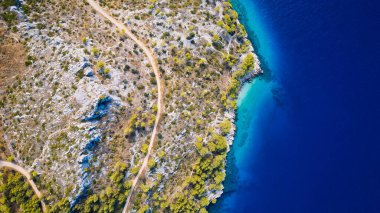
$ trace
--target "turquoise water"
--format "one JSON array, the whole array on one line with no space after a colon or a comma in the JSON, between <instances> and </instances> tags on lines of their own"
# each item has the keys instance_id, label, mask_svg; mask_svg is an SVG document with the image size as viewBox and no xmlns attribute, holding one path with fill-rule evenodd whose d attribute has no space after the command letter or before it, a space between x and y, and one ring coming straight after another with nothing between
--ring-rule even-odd
<instances>
[{"instance_id":1,"label":"turquoise water","mask_svg":"<svg viewBox=\"0 0 380 213\"><path fill-rule=\"evenodd\" d=\"M224 193L217 203L209 208L210 212L249 212L292 213L351 212L380 213L380 142L380 86L379 82L380 60L380 2L372 0L348 0L342 1L321 0L317 1L305 0L232 0L233 5L238 12L259 57L266 75L244 86L239 96L236 125L237 129L234 143L227 157L227 173Z\"/></svg>"},{"instance_id":2,"label":"turquoise water","mask_svg":"<svg viewBox=\"0 0 380 213\"><path fill-rule=\"evenodd\" d=\"M232 1L235 8L239 13L241 22L245 25L250 36L250 40L254 43L255 51L259 56L262 68L264 69L265 75L255 79L251 82L247 83L242 87L238 100L238 106L236 124L237 130L234 142L227 159L227 176L224 184L225 188L222 198L218 200L217 204L212 206L209 210L211 212L234 212L239 204L239 200L234 194L239 190L241 192L251 188L251 184L256 182L255 176L250 169L253 160L260 155L260 149L261 143L256 143L256 141L262 141L261 134L266 127L267 120L272 118L282 110L279 106L280 97L273 91L278 91L280 87L276 80L277 76L276 72L280 64L278 57L280 51L276 48L276 39L271 32L270 26L264 24L262 20L265 16L265 12L256 9L253 1L248 1L243 5L236 1ZM246 10L248 5L249 10ZM248 21L247 17L250 17Z\"/></svg>"}]
</instances>

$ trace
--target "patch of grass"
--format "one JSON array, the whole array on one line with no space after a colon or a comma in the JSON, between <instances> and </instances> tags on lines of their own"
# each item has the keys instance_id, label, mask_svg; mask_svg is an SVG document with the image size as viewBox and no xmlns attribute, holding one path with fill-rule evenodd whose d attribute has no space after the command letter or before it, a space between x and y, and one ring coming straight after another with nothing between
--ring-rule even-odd
<instances>
[{"instance_id":1,"label":"patch of grass","mask_svg":"<svg viewBox=\"0 0 380 213\"><path fill-rule=\"evenodd\" d=\"M5 11L2 15L3 19L5 20L8 25L12 25L16 19L17 17L17 13L13 11Z\"/></svg>"}]
</instances>

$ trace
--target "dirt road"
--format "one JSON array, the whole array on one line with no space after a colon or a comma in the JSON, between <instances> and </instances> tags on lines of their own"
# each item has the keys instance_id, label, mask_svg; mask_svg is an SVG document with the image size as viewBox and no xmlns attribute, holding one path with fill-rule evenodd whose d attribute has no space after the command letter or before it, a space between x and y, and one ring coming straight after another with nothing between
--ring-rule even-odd
<instances>
[{"instance_id":1,"label":"dirt road","mask_svg":"<svg viewBox=\"0 0 380 213\"><path fill-rule=\"evenodd\" d=\"M26 178L28 182L31 186L37 197L40 199L42 199L42 194L38 189L33 180L32 180L29 172L23 168L11 162L4 161L0 161L0 168L2 167L6 167L14 170L21 173ZM41 200L42 208L43 208L43 212L47 212L46 206L44 202Z\"/></svg>"},{"instance_id":2,"label":"dirt road","mask_svg":"<svg viewBox=\"0 0 380 213\"><path fill-rule=\"evenodd\" d=\"M158 109L154 126L150 142L147 153L144 159L141 167L137 175L132 182L132 187L123 210L123 213L126 213L129 207L130 200L137 183L141 175L146 168L157 136L157 130L160 119L162 114L163 109L163 85L161 81L158 65L157 61L152 52L145 44L145 43L140 40L121 22L117 20L110 15L100 6L96 2L92 0L87 0L91 7L99 13L106 18L118 28L125 32L127 36L131 38L144 52L147 56L154 72L156 77L158 93L158 101L157 105Z\"/></svg>"}]
</instances>

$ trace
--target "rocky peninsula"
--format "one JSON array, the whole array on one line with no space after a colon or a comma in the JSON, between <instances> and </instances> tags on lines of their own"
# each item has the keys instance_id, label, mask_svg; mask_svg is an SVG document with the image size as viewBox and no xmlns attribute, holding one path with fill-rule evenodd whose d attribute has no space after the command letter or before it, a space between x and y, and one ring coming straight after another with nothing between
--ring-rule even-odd
<instances>
[{"instance_id":1,"label":"rocky peninsula","mask_svg":"<svg viewBox=\"0 0 380 213\"><path fill-rule=\"evenodd\" d=\"M11 161L31 172L49 212L144 212L148 211L169 212L207 212L206 207L222 194L225 175L226 155L233 140L235 129L234 125L237 95L243 83L262 73L259 61L247 36L244 26L239 23L238 16L229 1L219 0L142 0L126 1L112 0L90 1L71 0L65 1L47 0L4 0L0 7L0 59L1 94L0 105L1 123L0 158L4 161ZM14 202L4 186L0 193L6 202L0 204L11 211L25 208L18 202ZM3 173L1 183L9 181Z\"/></svg>"}]
</instances>

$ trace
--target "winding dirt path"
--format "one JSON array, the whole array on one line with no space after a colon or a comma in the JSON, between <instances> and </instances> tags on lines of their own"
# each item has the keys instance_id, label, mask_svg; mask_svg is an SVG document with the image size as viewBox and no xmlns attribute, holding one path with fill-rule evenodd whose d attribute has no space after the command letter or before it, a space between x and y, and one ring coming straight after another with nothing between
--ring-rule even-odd
<instances>
[{"instance_id":1,"label":"winding dirt path","mask_svg":"<svg viewBox=\"0 0 380 213\"><path fill-rule=\"evenodd\" d=\"M47 212L46 206L44 202L40 199L42 199L42 194L38 189L36 185L33 180L32 180L29 172L23 168L11 162L4 161L0 161L0 168L2 167L6 167L14 170L21 173L24 177L25 176L28 182L31 186L36 195L41 201L42 208L43 212Z\"/></svg>"},{"instance_id":2,"label":"winding dirt path","mask_svg":"<svg viewBox=\"0 0 380 213\"><path fill-rule=\"evenodd\" d=\"M106 18L117 27L125 32L127 36L131 38L144 52L147 56L154 72L156 77L158 93L158 101L157 105L158 109L154 126L150 142L147 153L144 159L141 167L136 177L133 179L131 189L125 205L122 213L126 213L129 207L130 200L137 183L141 175L146 168L148 163L148 160L151 154L152 149L157 136L157 130L159 122L160 121L163 109L163 90L157 61L152 52L145 44L145 43L140 40L121 22L117 20L110 15L100 6L93 0L87 0L91 7L99 13Z\"/></svg>"}]
</instances>

